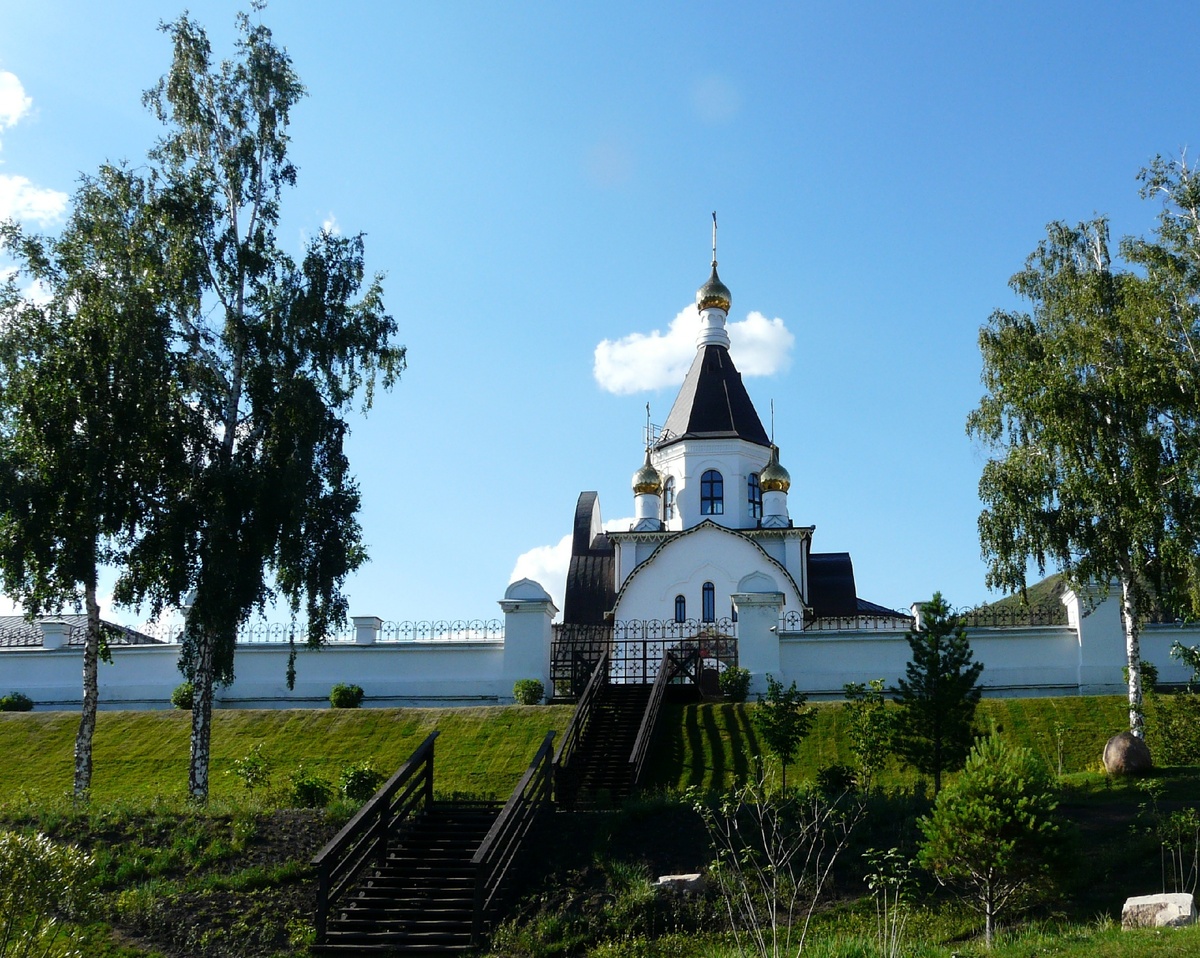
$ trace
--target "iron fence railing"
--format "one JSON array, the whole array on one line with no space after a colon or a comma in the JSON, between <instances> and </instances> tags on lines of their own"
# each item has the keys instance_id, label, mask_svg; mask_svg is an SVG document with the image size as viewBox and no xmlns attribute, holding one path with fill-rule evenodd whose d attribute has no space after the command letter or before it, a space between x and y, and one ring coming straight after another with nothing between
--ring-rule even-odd
<instances>
[{"instance_id":1,"label":"iron fence railing","mask_svg":"<svg viewBox=\"0 0 1200 958\"><path fill-rule=\"evenodd\" d=\"M497 619L461 619L457 620L384 621L374 637L374 643L404 644L420 642L471 641L504 641L504 621ZM303 622L270 622L254 621L243 625L238 631L237 644L286 644L293 640L302 645L307 641L307 625ZM185 625L180 621L161 621L138 627L137 631L160 642L175 643L182 641ZM329 633L326 642L331 645L348 645L357 643L357 629L351 624L347 624Z\"/></svg>"},{"instance_id":2,"label":"iron fence railing","mask_svg":"<svg viewBox=\"0 0 1200 958\"><path fill-rule=\"evenodd\" d=\"M609 655L609 679L616 683L653 683L663 656L670 652L678 656L690 655L707 668L720 672L738 663L736 624L729 618L712 622L647 620L628 620L600 626L560 624L554 627L551 658L551 677L557 697L573 698L579 695L601 656ZM678 674L672 682L683 683L692 678Z\"/></svg>"}]
</instances>

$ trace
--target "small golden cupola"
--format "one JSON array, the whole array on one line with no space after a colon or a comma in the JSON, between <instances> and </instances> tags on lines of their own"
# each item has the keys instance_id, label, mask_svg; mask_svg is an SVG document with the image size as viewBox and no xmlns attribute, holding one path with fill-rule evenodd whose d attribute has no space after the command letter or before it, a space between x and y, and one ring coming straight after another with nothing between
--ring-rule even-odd
<instances>
[{"instance_id":1,"label":"small golden cupola","mask_svg":"<svg viewBox=\"0 0 1200 958\"><path fill-rule=\"evenodd\" d=\"M661 476L655 467L651 464L650 450L647 449L644 463L634 474L632 478L632 490L635 495L648 495L661 496L663 484Z\"/></svg>"},{"instance_id":2,"label":"small golden cupola","mask_svg":"<svg viewBox=\"0 0 1200 958\"><path fill-rule=\"evenodd\" d=\"M778 447L772 444L771 449L771 458L768 464L761 472L759 477L760 487L763 492L780 492L787 493L790 488L790 474L779 462L778 453Z\"/></svg>"},{"instance_id":3,"label":"small golden cupola","mask_svg":"<svg viewBox=\"0 0 1200 958\"><path fill-rule=\"evenodd\" d=\"M728 313L731 307L731 293L729 289L720 279L717 272L717 261L713 258L710 279L699 288L696 295L697 309L702 312L707 309L716 308Z\"/></svg>"}]
</instances>

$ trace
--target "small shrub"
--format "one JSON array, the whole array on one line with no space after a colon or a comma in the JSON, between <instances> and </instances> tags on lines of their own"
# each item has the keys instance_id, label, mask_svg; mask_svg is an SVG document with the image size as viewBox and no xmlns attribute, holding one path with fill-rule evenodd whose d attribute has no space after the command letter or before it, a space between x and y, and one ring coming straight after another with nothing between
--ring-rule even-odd
<instances>
[{"instance_id":1,"label":"small shrub","mask_svg":"<svg viewBox=\"0 0 1200 958\"><path fill-rule=\"evenodd\" d=\"M262 743L258 743L252 747L249 753L241 759L235 759L227 773L235 776L240 779L247 790L251 791L260 786L266 786L269 782L271 769L269 760L262 754Z\"/></svg>"},{"instance_id":2,"label":"small shrub","mask_svg":"<svg viewBox=\"0 0 1200 958\"><path fill-rule=\"evenodd\" d=\"M190 711L193 707L194 695L194 687L192 682L186 681L177 686L172 692L170 701L173 707L177 709Z\"/></svg>"},{"instance_id":3,"label":"small shrub","mask_svg":"<svg viewBox=\"0 0 1200 958\"><path fill-rule=\"evenodd\" d=\"M737 666L731 666L721 673L719 677L719 688L722 695L733 702L745 702L748 696L751 679L751 674L748 669Z\"/></svg>"},{"instance_id":4,"label":"small shrub","mask_svg":"<svg viewBox=\"0 0 1200 958\"><path fill-rule=\"evenodd\" d=\"M21 712L32 710L34 704L32 699L20 692L13 692L8 695L0 697L0 711Z\"/></svg>"},{"instance_id":5,"label":"small shrub","mask_svg":"<svg viewBox=\"0 0 1200 958\"><path fill-rule=\"evenodd\" d=\"M289 779L292 806L302 808L325 808L335 793L332 784L327 780L309 771L301 764L292 774Z\"/></svg>"},{"instance_id":6,"label":"small shrub","mask_svg":"<svg viewBox=\"0 0 1200 958\"><path fill-rule=\"evenodd\" d=\"M364 690L356 684L347 685L339 682L330 691L330 703L332 708L360 708L364 697Z\"/></svg>"},{"instance_id":7,"label":"small shrub","mask_svg":"<svg viewBox=\"0 0 1200 958\"><path fill-rule=\"evenodd\" d=\"M817 787L822 796L828 799L835 799L844 794L854 794L857 790L857 778L855 769L849 766L841 764L832 764L819 769L817 773Z\"/></svg>"},{"instance_id":8,"label":"small shrub","mask_svg":"<svg viewBox=\"0 0 1200 958\"><path fill-rule=\"evenodd\" d=\"M385 780L384 774L377 769L369 759L345 766L339 775L339 790L346 799L361 803L371 798Z\"/></svg>"},{"instance_id":9,"label":"small shrub","mask_svg":"<svg viewBox=\"0 0 1200 958\"><path fill-rule=\"evenodd\" d=\"M537 705L543 702L545 691L543 683L536 679L520 679L513 686L513 696L517 703L523 705Z\"/></svg>"},{"instance_id":10,"label":"small shrub","mask_svg":"<svg viewBox=\"0 0 1200 958\"><path fill-rule=\"evenodd\" d=\"M0 955L39 955L60 954L74 943L77 934L62 920L63 916L85 921L94 906L90 880L94 870L94 859L71 846L54 843L47 836L0 832L0 874L5 878L0 884Z\"/></svg>"},{"instance_id":11,"label":"small shrub","mask_svg":"<svg viewBox=\"0 0 1200 958\"><path fill-rule=\"evenodd\" d=\"M1168 766L1200 764L1200 695L1192 692L1183 692L1170 695L1155 695L1151 697L1150 720L1149 732L1152 738L1153 753L1160 764Z\"/></svg>"}]
</instances>

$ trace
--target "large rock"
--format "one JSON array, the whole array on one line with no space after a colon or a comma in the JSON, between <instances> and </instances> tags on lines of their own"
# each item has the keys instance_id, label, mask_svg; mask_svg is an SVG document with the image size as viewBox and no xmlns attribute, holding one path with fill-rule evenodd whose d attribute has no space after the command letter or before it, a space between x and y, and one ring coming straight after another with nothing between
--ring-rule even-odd
<instances>
[{"instance_id":1,"label":"large rock","mask_svg":"<svg viewBox=\"0 0 1200 958\"><path fill-rule=\"evenodd\" d=\"M1180 927L1194 924L1198 916L1193 895L1186 893L1162 894L1128 898L1125 903L1122 912L1122 925L1123 929L1150 927Z\"/></svg>"},{"instance_id":2,"label":"large rock","mask_svg":"<svg viewBox=\"0 0 1200 958\"><path fill-rule=\"evenodd\" d=\"M660 876L655 883L661 893L675 896L686 897L703 894L705 887L705 882L701 873L689 873Z\"/></svg>"},{"instance_id":3,"label":"large rock","mask_svg":"<svg viewBox=\"0 0 1200 958\"><path fill-rule=\"evenodd\" d=\"M1103 762L1109 775L1134 775L1143 774L1152 768L1152 761L1149 749L1143 740L1126 731L1110 738L1106 744L1103 755Z\"/></svg>"}]
</instances>

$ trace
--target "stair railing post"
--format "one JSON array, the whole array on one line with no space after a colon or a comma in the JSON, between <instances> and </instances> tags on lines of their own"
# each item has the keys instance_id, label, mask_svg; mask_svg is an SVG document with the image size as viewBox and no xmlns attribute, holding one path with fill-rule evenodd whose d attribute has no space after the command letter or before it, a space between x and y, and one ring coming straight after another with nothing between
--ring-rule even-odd
<instances>
[{"instance_id":1,"label":"stair railing post","mask_svg":"<svg viewBox=\"0 0 1200 958\"><path fill-rule=\"evenodd\" d=\"M316 923L315 936L316 944L323 945L326 939L327 923L327 915L329 904L329 870L323 863L318 870L318 883L316 909Z\"/></svg>"}]
</instances>

